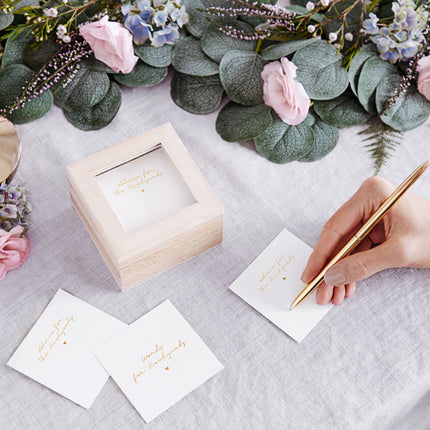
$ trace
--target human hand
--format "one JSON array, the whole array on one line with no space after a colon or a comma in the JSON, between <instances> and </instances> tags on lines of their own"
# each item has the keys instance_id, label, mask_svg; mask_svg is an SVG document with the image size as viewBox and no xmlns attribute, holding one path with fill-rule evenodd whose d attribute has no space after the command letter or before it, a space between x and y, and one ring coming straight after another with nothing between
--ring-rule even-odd
<instances>
[{"instance_id":1,"label":"human hand","mask_svg":"<svg viewBox=\"0 0 430 430\"><path fill-rule=\"evenodd\" d=\"M395 203L391 209L351 254L340 261L326 272L324 282L318 287L316 298L318 304L323 305L332 300L333 304L340 305L344 299L352 296L356 288L356 282L384 269L398 267L430 268L430 201L408 192ZM308 283L315 277L327 262L361 227L396 188L393 184L376 176L366 180L357 191L332 217L326 224L302 275L302 281Z\"/></svg>"}]
</instances>

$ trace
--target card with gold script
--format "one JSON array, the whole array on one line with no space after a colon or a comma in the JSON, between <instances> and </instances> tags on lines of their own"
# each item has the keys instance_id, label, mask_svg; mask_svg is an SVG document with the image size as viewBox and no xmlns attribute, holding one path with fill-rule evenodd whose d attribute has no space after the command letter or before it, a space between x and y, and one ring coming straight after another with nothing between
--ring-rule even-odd
<instances>
[{"instance_id":1,"label":"card with gold script","mask_svg":"<svg viewBox=\"0 0 430 430\"><path fill-rule=\"evenodd\" d=\"M94 353L145 421L148 423L214 375L223 368L221 364L198 335L170 302L166 300L154 309L136 321L121 332L94 350Z\"/></svg>"},{"instance_id":2,"label":"card with gold script","mask_svg":"<svg viewBox=\"0 0 430 430\"><path fill-rule=\"evenodd\" d=\"M21 344L6 364L85 408L89 408L105 384L109 376L93 354L92 349L127 326L122 322L66 292L60 289L52 299Z\"/></svg>"},{"instance_id":3,"label":"card with gold script","mask_svg":"<svg viewBox=\"0 0 430 430\"><path fill-rule=\"evenodd\" d=\"M330 309L332 305L321 306L316 304L315 292L297 307L291 311L289 311L292 302L304 287L300 279L303 270L312 251L310 247L288 231L284 229L241 275L237 279L230 287L231 290L295 340L300 343L325 315Z\"/></svg>"}]
</instances>

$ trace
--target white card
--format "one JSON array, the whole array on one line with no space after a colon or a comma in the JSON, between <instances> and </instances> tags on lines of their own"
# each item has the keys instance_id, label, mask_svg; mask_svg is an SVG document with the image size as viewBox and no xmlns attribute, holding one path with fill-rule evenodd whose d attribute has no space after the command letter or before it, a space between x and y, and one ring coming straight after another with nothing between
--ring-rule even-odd
<instances>
[{"instance_id":1,"label":"white card","mask_svg":"<svg viewBox=\"0 0 430 430\"><path fill-rule=\"evenodd\" d=\"M289 310L292 302L303 289L305 285L299 280L313 248L311 248L291 233L284 229L241 275L237 279L230 287L230 289L290 336L298 342L302 341L331 308L331 304L321 306L316 304L315 292L293 310Z\"/></svg>"},{"instance_id":2,"label":"white card","mask_svg":"<svg viewBox=\"0 0 430 430\"><path fill-rule=\"evenodd\" d=\"M109 376L93 354L92 349L127 326L122 322L60 289L53 298L6 365L11 367L80 405L88 409L91 405L105 384Z\"/></svg>"},{"instance_id":3,"label":"white card","mask_svg":"<svg viewBox=\"0 0 430 430\"><path fill-rule=\"evenodd\" d=\"M164 149L160 147L134 159L109 170L96 176L96 180L105 196L126 232L129 233L169 216L196 202L192 194Z\"/></svg>"},{"instance_id":4,"label":"white card","mask_svg":"<svg viewBox=\"0 0 430 430\"><path fill-rule=\"evenodd\" d=\"M145 421L148 423L207 380L223 368L222 364L218 360L192 328L170 302L167 300L126 328L120 333L95 349L94 353Z\"/></svg>"}]
</instances>

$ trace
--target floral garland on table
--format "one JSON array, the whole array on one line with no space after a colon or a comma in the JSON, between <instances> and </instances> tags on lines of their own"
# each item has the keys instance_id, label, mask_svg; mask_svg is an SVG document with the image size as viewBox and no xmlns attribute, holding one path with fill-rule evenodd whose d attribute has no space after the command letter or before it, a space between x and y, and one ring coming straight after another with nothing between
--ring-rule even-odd
<instances>
[{"instance_id":1,"label":"floral garland on table","mask_svg":"<svg viewBox=\"0 0 430 430\"><path fill-rule=\"evenodd\" d=\"M177 105L192 113L205 114L219 109L224 93L231 99L220 111L216 123L217 132L227 141L253 140L259 153L273 162L314 161L325 156L337 145L339 127L369 124L363 132L378 171L401 140L401 132L415 128L425 122L430 114L430 36L428 2L423 0L313 0L293 0L293 5L286 7L244 0L184 0L184 5L172 0L86 0L5 0L0 17L0 36L5 43L0 76L0 112L16 123L31 121L44 115L53 103L62 108L69 122L84 130L104 128L115 116L122 100L119 85L148 87L156 85L166 79L168 66L172 65L176 73L171 82L171 97Z\"/></svg>"},{"instance_id":2,"label":"floral garland on table","mask_svg":"<svg viewBox=\"0 0 430 430\"><path fill-rule=\"evenodd\" d=\"M0 280L4 279L8 271L19 268L29 255L30 249L30 244L25 234L29 226L29 216L32 210L31 202L29 202L26 189L19 185L14 183L10 184L4 182L0 184Z\"/></svg>"}]
</instances>

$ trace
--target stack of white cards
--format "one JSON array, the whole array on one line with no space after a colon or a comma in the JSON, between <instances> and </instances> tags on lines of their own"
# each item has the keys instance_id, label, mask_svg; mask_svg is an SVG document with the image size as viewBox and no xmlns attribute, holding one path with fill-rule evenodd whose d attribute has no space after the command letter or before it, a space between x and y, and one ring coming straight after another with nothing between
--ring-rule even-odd
<instances>
[{"instance_id":1,"label":"stack of white cards","mask_svg":"<svg viewBox=\"0 0 430 430\"><path fill-rule=\"evenodd\" d=\"M218 372L223 367L202 340L168 300L164 302L129 326L60 289L7 364L17 370L84 407L89 408L111 375L145 421L149 422Z\"/></svg>"}]
</instances>

